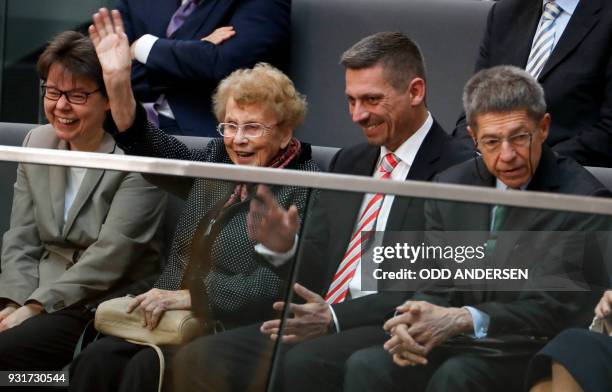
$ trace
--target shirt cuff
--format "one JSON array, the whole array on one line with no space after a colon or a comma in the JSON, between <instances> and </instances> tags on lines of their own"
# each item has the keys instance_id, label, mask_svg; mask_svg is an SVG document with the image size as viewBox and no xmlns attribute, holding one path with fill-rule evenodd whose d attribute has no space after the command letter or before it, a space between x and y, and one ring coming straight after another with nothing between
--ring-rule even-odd
<instances>
[{"instance_id":1,"label":"shirt cuff","mask_svg":"<svg viewBox=\"0 0 612 392\"><path fill-rule=\"evenodd\" d=\"M333 322L335 327L335 332L338 333L340 332L340 328L338 320L335 312L332 306L328 304L328 306L332 315Z\"/></svg>"},{"instance_id":2,"label":"shirt cuff","mask_svg":"<svg viewBox=\"0 0 612 392\"><path fill-rule=\"evenodd\" d=\"M464 306L463 308L468 310L472 316L474 333L473 332L473 337L477 339L485 338L487 335L490 322L490 316L483 312L473 307L469 306Z\"/></svg>"},{"instance_id":3,"label":"shirt cuff","mask_svg":"<svg viewBox=\"0 0 612 392\"><path fill-rule=\"evenodd\" d=\"M143 64L146 64L147 60L152 48L155 43L159 38L153 35L149 34L145 34L135 41L133 45L133 49L134 59Z\"/></svg>"},{"instance_id":4,"label":"shirt cuff","mask_svg":"<svg viewBox=\"0 0 612 392\"><path fill-rule=\"evenodd\" d=\"M256 244L254 248L255 252L262 256L271 264L275 267L279 267L283 265L295 255L297 247L298 240L298 236L296 234L295 236L292 248L286 252L278 252L271 250L262 244Z\"/></svg>"}]
</instances>

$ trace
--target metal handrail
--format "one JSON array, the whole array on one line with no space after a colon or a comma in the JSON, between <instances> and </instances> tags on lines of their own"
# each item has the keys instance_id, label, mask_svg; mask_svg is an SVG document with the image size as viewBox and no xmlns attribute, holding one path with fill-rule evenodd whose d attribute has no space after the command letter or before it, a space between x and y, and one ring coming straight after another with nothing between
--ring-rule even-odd
<instances>
[{"instance_id":1,"label":"metal handrail","mask_svg":"<svg viewBox=\"0 0 612 392\"><path fill-rule=\"evenodd\" d=\"M288 185L351 192L392 194L402 196L487 204L500 204L521 207L612 215L612 199L593 197L564 195L540 192L509 190L505 191L489 188L415 181L380 181L368 177L274 169L257 167L144 157L32 148L0 146L0 161L8 161L38 164L81 167L177 176L210 178L222 180L280 185Z\"/></svg>"}]
</instances>

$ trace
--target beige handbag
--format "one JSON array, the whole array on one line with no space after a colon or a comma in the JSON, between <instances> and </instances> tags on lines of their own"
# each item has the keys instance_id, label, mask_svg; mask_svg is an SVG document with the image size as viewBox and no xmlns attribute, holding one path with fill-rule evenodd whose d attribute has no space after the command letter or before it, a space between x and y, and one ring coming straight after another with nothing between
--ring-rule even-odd
<instances>
[{"instance_id":1,"label":"beige handbag","mask_svg":"<svg viewBox=\"0 0 612 392\"><path fill-rule=\"evenodd\" d=\"M167 310L161 317L157 326L152 331L143 326L144 313L140 307L127 314L127 307L134 297L126 296L104 301L96 309L94 325L97 330L106 335L122 338L134 344L145 345L154 349L158 357L160 368L158 391L162 390L165 360L159 345L180 345L188 342L204 332L206 324L199 319L189 310Z\"/></svg>"},{"instance_id":2,"label":"beige handbag","mask_svg":"<svg viewBox=\"0 0 612 392\"><path fill-rule=\"evenodd\" d=\"M179 345L184 344L207 331L207 323L202 320L208 320L211 326L215 324L214 319L208 309L208 300L207 291L203 290L200 294L202 314L201 318L196 317L190 310L171 310L164 312L156 328L150 330L143 326L144 312L139 308L127 314L128 304L134 299L130 296L117 298L102 302L96 309L94 325L98 331L107 335L123 338L132 343L149 346L155 350L159 358L160 370L158 392L162 390L165 362L163 352L158 345ZM230 188L226 197L220 199L213 209L206 214L199 222L193 238L190 260L207 260L211 244L221 227L225 203L233 192L234 188ZM182 287L188 288L193 284L200 284L199 277L207 275L211 265L207 263L189 263L183 277ZM192 306L198 306L200 303L193 301Z\"/></svg>"},{"instance_id":3,"label":"beige handbag","mask_svg":"<svg viewBox=\"0 0 612 392\"><path fill-rule=\"evenodd\" d=\"M130 341L159 345L180 345L188 342L203 332L204 328L204 323L193 315L190 310L168 310L162 315L156 328L150 330L143 326L144 312L140 307L130 313L126 311L129 304L134 298L125 296L105 301L98 306L95 315L95 328L100 332L109 335L123 338Z\"/></svg>"}]
</instances>

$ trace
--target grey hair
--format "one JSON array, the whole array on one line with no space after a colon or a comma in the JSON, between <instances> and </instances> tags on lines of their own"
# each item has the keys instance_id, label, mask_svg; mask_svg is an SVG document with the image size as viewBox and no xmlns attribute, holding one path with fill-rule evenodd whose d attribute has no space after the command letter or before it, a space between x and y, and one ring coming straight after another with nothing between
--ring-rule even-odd
<instances>
[{"instance_id":1,"label":"grey hair","mask_svg":"<svg viewBox=\"0 0 612 392\"><path fill-rule=\"evenodd\" d=\"M425 65L422 53L416 42L400 32L379 32L362 39L342 54L340 64L349 69L362 69L382 65L386 80L396 89L405 89L408 83L415 77L426 79Z\"/></svg>"},{"instance_id":2,"label":"grey hair","mask_svg":"<svg viewBox=\"0 0 612 392\"><path fill-rule=\"evenodd\" d=\"M535 121L539 121L546 112L546 106L543 88L529 73L515 66L503 65L482 70L471 77L464 87L463 98L463 103L468 125L475 129L475 120L478 115L488 113L501 113L525 109L529 117Z\"/></svg>"}]
</instances>

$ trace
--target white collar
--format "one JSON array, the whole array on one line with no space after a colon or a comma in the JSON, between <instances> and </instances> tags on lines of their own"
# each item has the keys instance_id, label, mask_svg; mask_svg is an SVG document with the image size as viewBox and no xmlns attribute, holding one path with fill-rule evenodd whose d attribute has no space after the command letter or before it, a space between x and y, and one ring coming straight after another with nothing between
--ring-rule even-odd
<instances>
[{"instance_id":1,"label":"white collar","mask_svg":"<svg viewBox=\"0 0 612 392\"><path fill-rule=\"evenodd\" d=\"M423 141L427 135L433 124L433 118L429 112L426 119L419 129L401 144L393 153L403 162L411 167ZM390 150L383 146L382 145L380 153L379 162Z\"/></svg>"}]
</instances>

